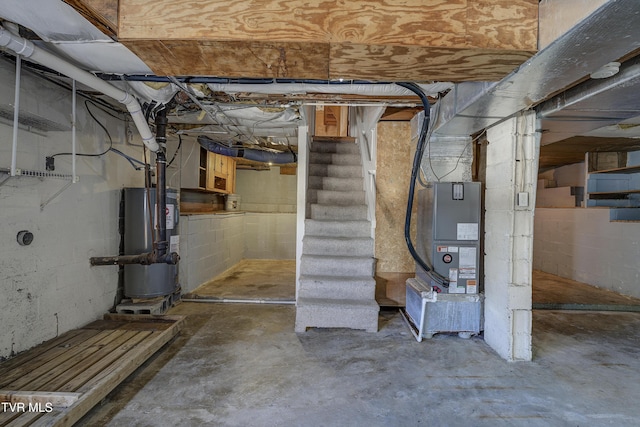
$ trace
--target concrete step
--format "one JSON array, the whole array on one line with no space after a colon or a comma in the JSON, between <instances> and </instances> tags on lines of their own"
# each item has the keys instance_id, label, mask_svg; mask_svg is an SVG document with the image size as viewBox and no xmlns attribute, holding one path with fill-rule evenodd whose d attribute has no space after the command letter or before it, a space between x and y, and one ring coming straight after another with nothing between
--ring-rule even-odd
<instances>
[{"instance_id":1,"label":"concrete step","mask_svg":"<svg viewBox=\"0 0 640 427\"><path fill-rule=\"evenodd\" d=\"M323 255L366 256L373 257L374 251L374 242L372 238L368 237L326 237L306 235L303 239L303 254L312 255Z\"/></svg>"},{"instance_id":2,"label":"concrete step","mask_svg":"<svg viewBox=\"0 0 640 427\"><path fill-rule=\"evenodd\" d=\"M326 177L349 178L362 178L362 169L361 165L343 165L310 163L309 168L309 175Z\"/></svg>"},{"instance_id":3,"label":"concrete step","mask_svg":"<svg viewBox=\"0 0 640 427\"><path fill-rule=\"evenodd\" d=\"M343 191L364 190L364 183L363 178L347 178L325 177L309 175L308 188L315 189L321 189L335 191Z\"/></svg>"},{"instance_id":4,"label":"concrete step","mask_svg":"<svg viewBox=\"0 0 640 427\"><path fill-rule=\"evenodd\" d=\"M351 299L374 300L376 283L374 278L370 276L347 276L343 277L337 276L300 276L298 295L303 298L325 298L330 297L334 299Z\"/></svg>"},{"instance_id":5,"label":"concrete step","mask_svg":"<svg viewBox=\"0 0 640 427\"><path fill-rule=\"evenodd\" d=\"M371 223L366 220L353 220L347 221L306 219L305 222L305 236L348 237L371 237Z\"/></svg>"},{"instance_id":6,"label":"concrete step","mask_svg":"<svg viewBox=\"0 0 640 427\"><path fill-rule=\"evenodd\" d=\"M334 142L312 142L310 150L312 152L334 153L353 154L359 154L360 152L359 145L354 143Z\"/></svg>"},{"instance_id":7,"label":"concrete step","mask_svg":"<svg viewBox=\"0 0 640 427\"><path fill-rule=\"evenodd\" d=\"M367 218L368 210L366 205L349 205L345 206L337 205L311 204L311 219L326 220L366 220Z\"/></svg>"},{"instance_id":8,"label":"concrete step","mask_svg":"<svg viewBox=\"0 0 640 427\"><path fill-rule=\"evenodd\" d=\"M369 276L373 277L374 271L374 258L370 256L336 256L310 255L302 254L300 264L300 275L318 275L341 276Z\"/></svg>"},{"instance_id":9,"label":"concrete step","mask_svg":"<svg viewBox=\"0 0 640 427\"><path fill-rule=\"evenodd\" d=\"M305 332L308 327L335 328L347 328L364 330L368 332L377 332L378 328L378 319L379 307L375 300L351 300L347 299L341 300L317 298L298 298L297 303L295 329L296 332Z\"/></svg>"},{"instance_id":10,"label":"concrete step","mask_svg":"<svg viewBox=\"0 0 640 427\"><path fill-rule=\"evenodd\" d=\"M365 194L364 190L356 191L342 191L320 190L315 190L315 201L319 204L334 205L351 205L366 204Z\"/></svg>"},{"instance_id":11,"label":"concrete step","mask_svg":"<svg viewBox=\"0 0 640 427\"><path fill-rule=\"evenodd\" d=\"M346 165L361 165L361 158L360 154L353 154L331 153L325 153L311 152L309 158L309 164L323 164Z\"/></svg>"}]
</instances>

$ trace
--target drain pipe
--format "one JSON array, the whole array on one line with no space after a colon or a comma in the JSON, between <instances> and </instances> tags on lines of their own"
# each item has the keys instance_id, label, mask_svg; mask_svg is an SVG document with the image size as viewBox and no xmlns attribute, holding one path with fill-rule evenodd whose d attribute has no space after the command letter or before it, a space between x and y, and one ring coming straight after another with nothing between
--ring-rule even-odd
<instances>
[{"instance_id":1,"label":"drain pipe","mask_svg":"<svg viewBox=\"0 0 640 427\"><path fill-rule=\"evenodd\" d=\"M168 252L169 245L167 240L166 215L166 169L167 163L165 154L166 134L166 130L168 122L166 115L166 107L156 113L155 124L156 122L156 137L157 141L160 145L160 149L156 152L156 227L156 237L153 250L154 251L137 255L125 255L102 257L91 257L90 262L92 266L103 265L119 265L136 264L147 265L161 263L172 264L177 264L179 260L179 255L175 252Z\"/></svg>"},{"instance_id":2,"label":"drain pipe","mask_svg":"<svg viewBox=\"0 0 640 427\"><path fill-rule=\"evenodd\" d=\"M112 98L125 105L131 116L139 132L143 142L150 151L157 152L160 148L148 125L138 101L130 94L117 88L105 81L86 71L79 68L36 46L32 42L12 33L0 25L0 47L4 47L14 52L19 56L23 57L52 69L100 92Z\"/></svg>"}]
</instances>

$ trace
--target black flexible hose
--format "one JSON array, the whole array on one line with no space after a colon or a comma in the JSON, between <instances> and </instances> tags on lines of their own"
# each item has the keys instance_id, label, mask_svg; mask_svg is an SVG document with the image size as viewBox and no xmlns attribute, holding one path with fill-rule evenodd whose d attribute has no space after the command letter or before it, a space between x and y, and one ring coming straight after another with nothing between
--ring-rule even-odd
<instances>
[{"instance_id":1,"label":"black flexible hose","mask_svg":"<svg viewBox=\"0 0 640 427\"><path fill-rule=\"evenodd\" d=\"M430 122L430 105L427 97L418 85L411 83L397 82L398 85L412 91L419 96L423 105L425 116L422 125L418 140L412 168L405 220L405 227L404 231L406 244L411 255L417 264L438 284L444 287L448 287L448 280L433 270L420 256L417 252L411 240L410 234L412 210L414 199L415 184L420 167L424 151L425 144Z\"/></svg>"}]
</instances>

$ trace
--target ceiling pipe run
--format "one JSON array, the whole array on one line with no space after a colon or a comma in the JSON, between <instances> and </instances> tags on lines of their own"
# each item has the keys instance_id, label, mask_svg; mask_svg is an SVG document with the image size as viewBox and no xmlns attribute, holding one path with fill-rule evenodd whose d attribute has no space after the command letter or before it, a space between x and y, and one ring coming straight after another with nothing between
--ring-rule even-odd
<instances>
[{"instance_id":1,"label":"ceiling pipe run","mask_svg":"<svg viewBox=\"0 0 640 427\"><path fill-rule=\"evenodd\" d=\"M146 147L153 152L158 152L159 146L147 123L139 103L132 95L117 88L92 74L77 67L38 47L28 40L14 34L0 25L0 47L5 47L20 56L50 68L68 77L92 88L116 100L124 105L130 113L135 124Z\"/></svg>"}]
</instances>

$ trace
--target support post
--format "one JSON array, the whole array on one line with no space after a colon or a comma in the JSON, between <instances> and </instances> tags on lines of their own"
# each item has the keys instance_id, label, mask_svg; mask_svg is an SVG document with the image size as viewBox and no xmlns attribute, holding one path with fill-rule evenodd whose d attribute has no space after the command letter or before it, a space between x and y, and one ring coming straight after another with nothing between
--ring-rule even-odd
<instances>
[{"instance_id":1,"label":"support post","mask_svg":"<svg viewBox=\"0 0 640 427\"><path fill-rule=\"evenodd\" d=\"M540 134L536 130L536 115L534 111L527 111L488 129L485 206L485 341L508 361L531 360L531 300L533 239L533 225L537 179Z\"/></svg>"}]
</instances>

